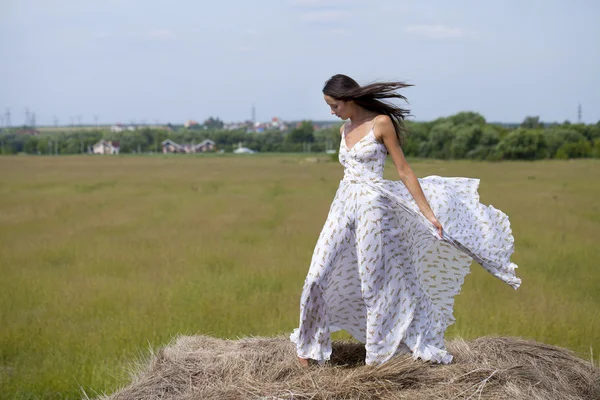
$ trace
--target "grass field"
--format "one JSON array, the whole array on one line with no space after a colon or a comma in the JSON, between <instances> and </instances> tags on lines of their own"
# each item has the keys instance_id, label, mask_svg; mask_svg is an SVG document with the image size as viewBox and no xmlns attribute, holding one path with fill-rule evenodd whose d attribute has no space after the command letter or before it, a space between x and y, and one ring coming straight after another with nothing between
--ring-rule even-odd
<instances>
[{"instance_id":1,"label":"grass field","mask_svg":"<svg viewBox=\"0 0 600 400\"><path fill-rule=\"evenodd\" d=\"M245 157L162 156L146 157L0 157L0 397L9 399L58 398L81 398L81 386L90 395L111 391L127 382L126 366L150 347L157 348L178 334L208 334L220 337L277 334L290 331L297 325L299 296L313 248L343 171L337 162L305 162L304 157L287 155L255 156ZM456 324L449 328L448 337L461 336L467 338L496 334L520 336L575 350L583 358L600 357L600 162L591 160L540 162L483 163L413 160L412 165L418 175L465 176L481 178L481 200L509 214L516 242L515 261L524 284L516 292L474 264L455 305ZM389 163L385 178L397 179Z\"/></svg>"}]
</instances>

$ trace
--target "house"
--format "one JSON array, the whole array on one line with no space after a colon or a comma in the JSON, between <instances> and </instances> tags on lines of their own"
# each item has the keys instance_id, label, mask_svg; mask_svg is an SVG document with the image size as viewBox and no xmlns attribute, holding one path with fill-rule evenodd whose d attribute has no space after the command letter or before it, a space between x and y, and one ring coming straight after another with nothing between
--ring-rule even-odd
<instances>
[{"instance_id":1,"label":"house","mask_svg":"<svg viewBox=\"0 0 600 400\"><path fill-rule=\"evenodd\" d=\"M174 153L183 152L183 147L180 145L169 139L162 141L161 143L162 147L162 152L165 153Z\"/></svg>"},{"instance_id":2,"label":"house","mask_svg":"<svg viewBox=\"0 0 600 400\"><path fill-rule=\"evenodd\" d=\"M125 128L120 124L116 124L116 125L110 127L111 132L115 132L117 133L122 132Z\"/></svg>"},{"instance_id":3,"label":"house","mask_svg":"<svg viewBox=\"0 0 600 400\"><path fill-rule=\"evenodd\" d=\"M161 143L163 149L163 153L192 153L213 151L216 150L216 143L209 139L207 139L198 144L187 144L181 145L169 139L167 139Z\"/></svg>"},{"instance_id":4,"label":"house","mask_svg":"<svg viewBox=\"0 0 600 400\"><path fill-rule=\"evenodd\" d=\"M113 155L118 154L120 150L120 141L114 141L100 140L99 142L93 145L92 150L92 154L103 154L101 155L109 154Z\"/></svg>"},{"instance_id":5,"label":"house","mask_svg":"<svg viewBox=\"0 0 600 400\"><path fill-rule=\"evenodd\" d=\"M184 123L184 127L190 129L190 128L199 127L200 125L197 121L193 120L188 120L188 121Z\"/></svg>"},{"instance_id":6,"label":"house","mask_svg":"<svg viewBox=\"0 0 600 400\"><path fill-rule=\"evenodd\" d=\"M38 136L41 133L37 130L32 128L21 128L23 129L19 129L16 133L20 135Z\"/></svg>"},{"instance_id":7,"label":"house","mask_svg":"<svg viewBox=\"0 0 600 400\"><path fill-rule=\"evenodd\" d=\"M135 131L136 129L136 127L132 125L126 126L120 123L116 123L118 124L111 126L110 130L113 132L119 133L124 131L126 130L131 131Z\"/></svg>"},{"instance_id":8,"label":"house","mask_svg":"<svg viewBox=\"0 0 600 400\"><path fill-rule=\"evenodd\" d=\"M273 117L270 123L269 124L269 128L272 129L277 129L281 131L287 130L288 127L287 126L281 119L277 117Z\"/></svg>"},{"instance_id":9,"label":"house","mask_svg":"<svg viewBox=\"0 0 600 400\"><path fill-rule=\"evenodd\" d=\"M194 152L202 152L213 151L217 148L215 147L216 143L215 142L209 139L207 139L193 146Z\"/></svg>"}]
</instances>

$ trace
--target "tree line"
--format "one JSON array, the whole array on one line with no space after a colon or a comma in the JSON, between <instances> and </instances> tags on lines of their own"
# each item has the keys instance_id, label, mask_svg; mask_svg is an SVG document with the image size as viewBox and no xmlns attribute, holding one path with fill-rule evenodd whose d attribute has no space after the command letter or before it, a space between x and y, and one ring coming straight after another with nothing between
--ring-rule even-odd
<instances>
[{"instance_id":1,"label":"tree line","mask_svg":"<svg viewBox=\"0 0 600 400\"><path fill-rule=\"evenodd\" d=\"M572 123L568 122L544 124L536 117L526 117L521 124L511 126L489 123L480 114L472 112L462 112L455 115L426 122L406 122L407 131L402 145L405 155L413 157L444 159L507 160L532 160L552 158L564 159L593 157L600 158L600 121L595 124ZM4 129L0 134L0 154L75 154L86 153L89 147L101 140L120 141L120 153L145 153L162 151L161 142L168 138L178 143L198 143L206 139L212 139L216 144L217 149L229 152L241 145L260 152L322 152L333 149L338 150L340 143L339 124L315 131L312 121L304 121L298 126L287 131L274 130L248 133L245 129L231 130L219 129L219 125L198 129L175 128L171 129L143 127L133 131L113 132L106 129L74 129L36 135L23 134L27 127Z\"/></svg>"}]
</instances>

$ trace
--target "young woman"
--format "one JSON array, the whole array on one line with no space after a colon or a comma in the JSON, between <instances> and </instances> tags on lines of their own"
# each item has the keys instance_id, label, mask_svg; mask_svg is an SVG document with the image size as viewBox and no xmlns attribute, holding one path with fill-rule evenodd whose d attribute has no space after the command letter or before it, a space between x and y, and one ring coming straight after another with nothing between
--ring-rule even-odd
<instances>
[{"instance_id":1,"label":"young woman","mask_svg":"<svg viewBox=\"0 0 600 400\"><path fill-rule=\"evenodd\" d=\"M408 111L383 100L390 99L407 99L396 91L407 85L400 82L384 82L361 86L349 76L335 75L326 82L323 91L325 100L334 115L347 121L341 128L339 159L344 168L344 174L315 247L301 297L299 327L289 336L296 345L299 363L307 367L309 359L323 362L331 357L330 333L343 328L366 347L366 365L385 363L394 355L410 352L414 358L441 363L450 363L453 357L445 350L444 331L454 320L452 313L454 298L459 292L473 259L491 273L516 289L521 281L515 275L516 265L509 260L514 250L513 238L507 216L497 209L479 204L478 179L430 177L418 179L405 159L401 147L404 130L403 122ZM401 181L389 181L382 178L387 153L391 156Z\"/></svg>"}]
</instances>

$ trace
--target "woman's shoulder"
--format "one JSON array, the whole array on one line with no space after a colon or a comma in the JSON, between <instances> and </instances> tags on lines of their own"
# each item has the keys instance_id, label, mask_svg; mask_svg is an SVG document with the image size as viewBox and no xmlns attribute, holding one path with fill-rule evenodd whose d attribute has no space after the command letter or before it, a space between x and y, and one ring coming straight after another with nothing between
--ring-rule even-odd
<instances>
[{"instance_id":1,"label":"woman's shoulder","mask_svg":"<svg viewBox=\"0 0 600 400\"><path fill-rule=\"evenodd\" d=\"M378 114L380 115L376 115L373 119L374 126L393 126L393 122L389 116L385 114Z\"/></svg>"},{"instance_id":2,"label":"woman's shoulder","mask_svg":"<svg viewBox=\"0 0 600 400\"><path fill-rule=\"evenodd\" d=\"M385 132L391 130L395 130L393 122L391 118L387 115L383 114L380 114L373 118L373 128L376 133L379 133L379 138Z\"/></svg>"},{"instance_id":3,"label":"woman's shoulder","mask_svg":"<svg viewBox=\"0 0 600 400\"><path fill-rule=\"evenodd\" d=\"M373 134L377 141L381 143L384 141L384 137L389 137L389 135L395 135L395 128L392 119L388 115L380 114L373 118Z\"/></svg>"}]
</instances>

